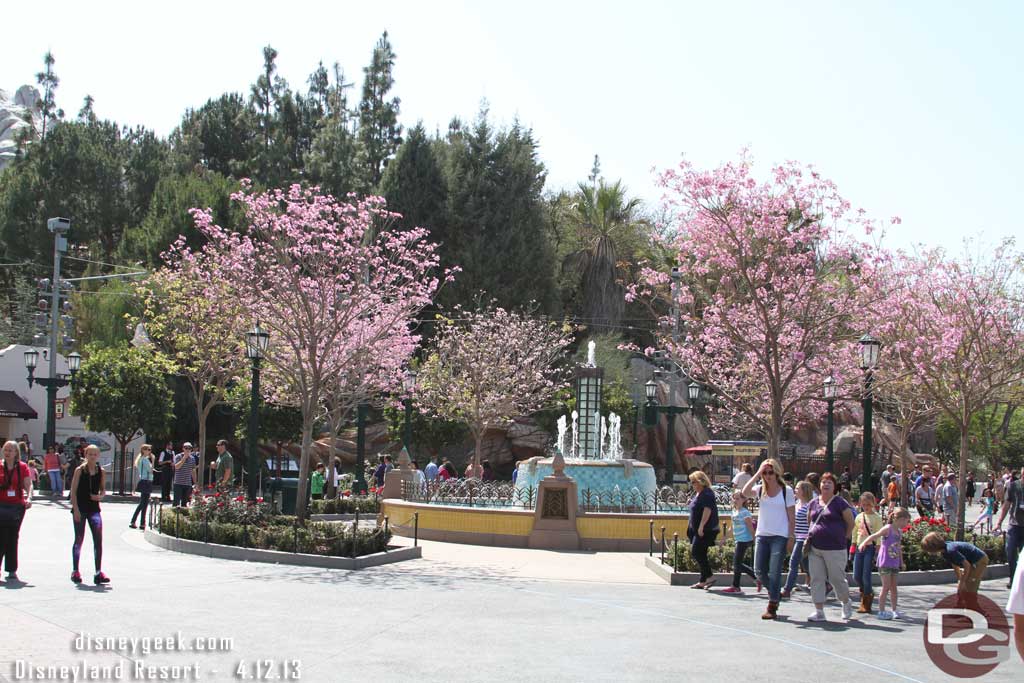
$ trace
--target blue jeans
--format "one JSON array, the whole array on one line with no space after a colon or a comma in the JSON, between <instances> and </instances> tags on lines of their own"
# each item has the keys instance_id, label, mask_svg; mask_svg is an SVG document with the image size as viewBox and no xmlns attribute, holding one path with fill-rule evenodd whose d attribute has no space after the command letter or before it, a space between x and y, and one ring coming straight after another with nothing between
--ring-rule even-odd
<instances>
[{"instance_id":1,"label":"blue jeans","mask_svg":"<svg viewBox=\"0 0 1024 683\"><path fill-rule=\"evenodd\" d=\"M796 584L803 559L803 554L804 540L796 540L793 551L790 559L788 576L785 585L784 591L788 593L792 591Z\"/></svg>"},{"instance_id":2,"label":"blue jeans","mask_svg":"<svg viewBox=\"0 0 1024 683\"><path fill-rule=\"evenodd\" d=\"M745 573L756 580L756 575L753 569L746 564L746 558L747 552L753 544L753 541L736 541L734 549L733 574L733 588L740 588L741 575Z\"/></svg>"},{"instance_id":3,"label":"blue jeans","mask_svg":"<svg viewBox=\"0 0 1024 683\"><path fill-rule=\"evenodd\" d=\"M46 470L50 481L51 492L60 495L63 493L63 485L62 474L60 470Z\"/></svg>"},{"instance_id":4,"label":"blue jeans","mask_svg":"<svg viewBox=\"0 0 1024 683\"><path fill-rule=\"evenodd\" d=\"M1010 572L1010 581L1012 581L1015 574L1019 556L1024 546L1024 526L1016 525L1009 525L1007 531L1005 541L1005 546ZM1008 513L1013 514L1014 510Z\"/></svg>"},{"instance_id":5,"label":"blue jeans","mask_svg":"<svg viewBox=\"0 0 1024 683\"><path fill-rule=\"evenodd\" d=\"M875 557L876 546L870 546L861 551L857 551L854 556L853 571L853 581L860 589L863 595L873 595L872 579L873 565Z\"/></svg>"},{"instance_id":6,"label":"blue jeans","mask_svg":"<svg viewBox=\"0 0 1024 683\"><path fill-rule=\"evenodd\" d=\"M757 536L755 544L755 570L760 581L767 587L769 600L773 602L779 602L782 585L781 573L788 539L782 536Z\"/></svg>"}]
</instances>

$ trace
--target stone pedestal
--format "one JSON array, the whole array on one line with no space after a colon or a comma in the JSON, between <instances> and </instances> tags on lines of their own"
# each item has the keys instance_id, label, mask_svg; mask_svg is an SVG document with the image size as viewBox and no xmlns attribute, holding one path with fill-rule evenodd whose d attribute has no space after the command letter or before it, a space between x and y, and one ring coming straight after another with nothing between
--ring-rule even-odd
<instances>
[{"instance_id":1,"label":"stone pedestal","mask_svg":"<svg viewBox=\"0 0 1024 683\"><path fill-rule=\"evenodd\" d=\"M539 482L537 502L533 527L528 542L529 548L567 550L580 550L580 540L576 525L576 520L578 505L578 494L576 481L564 474L565 463L560 455L556 455L553 463L555 473L551 476L546 477Z\"/></svg>"},{"instance_id":2,"label":"stone pedestal","mask_svg":"<svg viewBox=\"0 0 1024 683\"><path fill-rule=\"evenodd\" d=\"M407 452L404 447L398 456L397 467L386 474L383 489L380 495L382 499L393 498L398 499L402 498L402 490L404 482L411 482L415 480L415 470Z\"/></svg>"}]
</instances>

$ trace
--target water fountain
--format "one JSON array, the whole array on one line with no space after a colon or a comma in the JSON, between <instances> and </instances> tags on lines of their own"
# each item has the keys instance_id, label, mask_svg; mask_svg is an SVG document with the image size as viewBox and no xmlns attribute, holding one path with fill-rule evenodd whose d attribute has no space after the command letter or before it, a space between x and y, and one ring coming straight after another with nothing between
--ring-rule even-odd
<instances>
[{"instance_id":1,"label":"water fountain","mask_svg":"<svg viewBox=\"0 0 1024 683\"><path fill-rule=\"evenodd\" d=\"M596 366L595 345L593 341L588 343L587 365L578 367L576 373L576 409L568 416L560 416L557 421L557 433L554 449L565 461L564 474L575 479L581 502L589 494L637 490L643 494L653 494L657 488L654 468L649 464L624 457L621 441L621 417L613 413L603 417L600 412L603 369ZM531 459L520 464L516 482L517 489L537 488L540 481L554 473L552 457Z\"/></svg>"}]
</instances>

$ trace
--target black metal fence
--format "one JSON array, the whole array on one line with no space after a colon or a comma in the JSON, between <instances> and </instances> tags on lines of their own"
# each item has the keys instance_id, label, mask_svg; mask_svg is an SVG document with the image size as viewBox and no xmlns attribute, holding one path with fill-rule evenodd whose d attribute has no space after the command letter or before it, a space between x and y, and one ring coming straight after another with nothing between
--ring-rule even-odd
<instances>
[{"instance_id":1,"label":"black metal fence","mask_svg":"<svg viewBox=\"0 0 1024 683\"><path fill-rule=\"evenodd\" d=\"M516 488L513 484L505 482L501 483L483 482L478 479L452 479L445 481L429 482L421 484L416 482L403 482L402 494L403 500L422 503L452 505L472 507L507 507L533 509L536 503L537 490L533 487Z\"/></svg>"}]
</instances>

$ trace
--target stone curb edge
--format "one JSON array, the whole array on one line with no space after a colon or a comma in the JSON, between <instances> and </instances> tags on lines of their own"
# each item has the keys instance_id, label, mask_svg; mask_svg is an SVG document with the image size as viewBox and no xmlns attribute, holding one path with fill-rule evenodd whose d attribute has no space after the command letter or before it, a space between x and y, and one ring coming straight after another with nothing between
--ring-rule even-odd
<instances>
[{"instance_id":1,"label":"stone curb edge","mask_svg":"<svg viewBox=\"0 0 1024 683\"><path fill-rule=\"evenodd\" d=\"M909 571L899 573L899 586L909 586L954 584L956 580L952 568L943 570ZM674 586L688 586L697 582L700 578L697 573L683 572L674 572L666 565L662 565L658 557L645 556L644 561L646 566L668 584ZM1009 567L1006 563L988 566L985 580L1009 577ZM724 587L732 584L732 572L714 574L717 585ZM741 578L741 586L753 586L754 582L744 574ZM872 586L880 586L880 578L876 571L873 575ZM852 576L848 574L851 586L853 585Z\"/></svg>"},{"instance_id":2,"label":"stone curb edge","mask_svg":"<svg viewBox=\"0 0 1024 683\"><path fill-rule=\"evenodd\" d=\"M219 559L335 569L355 570L383 565L422 557L422 547L402 547L380 553L351 558L290 553L280 551L248 548L215 544L171 537L147 529L144 536L147 542L167 550Z\"/></svg>"}]
</instances>

